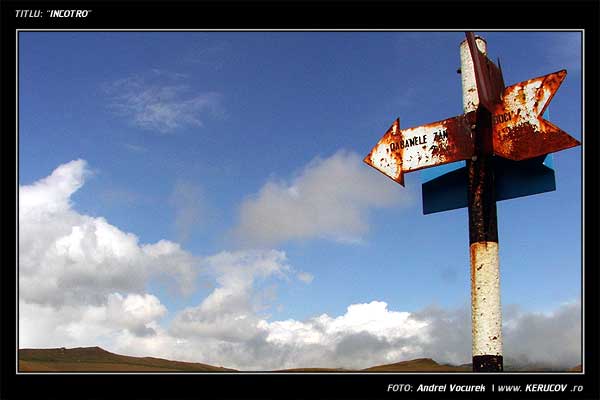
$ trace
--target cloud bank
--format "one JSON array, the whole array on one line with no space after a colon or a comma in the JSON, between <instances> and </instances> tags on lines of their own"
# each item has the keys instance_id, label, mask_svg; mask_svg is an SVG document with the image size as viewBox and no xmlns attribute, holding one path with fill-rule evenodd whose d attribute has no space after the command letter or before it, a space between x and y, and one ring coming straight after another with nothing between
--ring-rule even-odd
<instances>
[{"instance_id":1,"label":"cloud bank","mask_svg":"<svg viewBox=\"0 0 600 400\"><path fill-rule=\"evenodd\" d=\"M341 242L358 242L368 230L368 215L371 208L387 207L404 202L407 203L411 200L405 195L402 199L397 188L389 184L386 178L364 167L361 156L353 152L339 151L326 159L317 158L307 165L291 183L271 181L267 182L256 195L245 200L240 208L239 223L235 230L236 236L247 244L264 246L275 245L289 240L323 238Z\"/></svg>"},{"instance_id":2,"label":"cloud bank","mask_svg":"<svg viewBox=\"0 0 600 400\"><path fill-rule=\"evenodd\" d=\"M470 310L466 307L453 310L431 307L419 311L393 310L382 300L350 305L342 315L323 314L303 320L273 320L270 315L271 306L276 305L276 284L282 282L308 284L316 277L294 269L284 252L279 250L254 250L224 251L205 257L194 256L173 242L162 240L152 244L140 244L135 234L123 232L102 218L83 215L73 209L71 197L81 187L89 173L84 160L76 160L60 166L48 177L19 188L19 348L98 346L117 353L205 363L244 370L270 370L301 367L365 368L370 366L424 357L443 363L461 364L471 362ZM505 359L512 364L539 363L561 367L571 367L581 362L581 305L577 302L562 305L553 312L544 314L527 312L515 307L505 307L504 324ZM182 309L169 309L169 302L150 290L152 279L172 279L181 293L195 293L196 279L199 273L213 278L215 283L207 295ZM298 184L303 192L305 183L317 181L310 172L303 175Z\"/></svg>"},{"instance_id":3,"label":"cloud bank","mask_svg":"<svg viewBox=\"0 0 600 400\"><path fill-rule=\"evenodd\" d=\"M192 292L195 273L193 257L176 243L163 240L153 244L140 245L135 235L121 231L101 217L92 217L80 214L71 209L70 196L83 185L84 179L89 173L84 160L77 160L60 166L48 177L19 189L19 295L22 300L33 303L59 305L69 303L98 304L109 292L142 292L148 280L156 274L167 273L175 278L182 292Z\"/></svg>"},{"instance_id":4,"label":"cloud bank","mask_svg":"<svg viewBox=\"0 0 600 400\"><path fill-rule=\"evenodd\" d=\"M154 322L167 311L158 298L146 292L146 285L157 276L168 275L181 293L190 294L194 289L194 283L197 272L197 260L176 243L164 240L151 244L140 244L136 235L122 231L102 218L83 215L73 210L70 198L83 184L89 173L84 160L76 160L60 166L49 176L32 184L19 187L19 292L20 316L24 326L20 331L22 340L27 343L29 335L56 333L56 338L82 338L87 328L101 323L107 327L120 327L142 333L145 325ZM56 329L42 330L35 328L39 316L49 315L56 319Z\"/></svg>"}]
</instances>

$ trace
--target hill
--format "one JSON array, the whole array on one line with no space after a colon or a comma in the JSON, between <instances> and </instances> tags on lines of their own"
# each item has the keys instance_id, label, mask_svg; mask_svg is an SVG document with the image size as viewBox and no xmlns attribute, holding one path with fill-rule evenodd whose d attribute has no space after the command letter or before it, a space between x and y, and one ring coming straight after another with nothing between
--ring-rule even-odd
<instances>
[{"instance_id":1,"label":"hill","mask_svg":"<svg viewBox=\"0 0 600 400\"><path fill-rule=\"evenodd\" d=\"M26 372L236 372L236 370L222 367L218 367L206 364L175 361L151 357L134 357L115 354L98 347L79 347L81 348L19 349L19 372ZM278 370L272 372L285 373L306 372L310 373L355 372L472 372L472 366L468 364L458 366L438 363L430 358L421 358L413 360L370 367L365 369L357 370L338 368L316 368L312 367ZM554 371L581 372L581 365L571 368L559 369L533 364L524 366L517 366L505 365L505 372L547 372Z\"/></svg>"},{"instance_id":2,"label":"hill","mask_svg":"<svg viewBox=\"0 0 600 400\"><path fill-rule=\"evenodd\" d=\"M133 357L120 355L109 352L99 347L89 347L85 348L76 348L68 349L64 348L42 349L19 349L19 370L23 372L108 372L149 372L153 371L162 372L223 372L236 370L221 367L217 367L205 364L174 361L150 357Z\"/></svg>"},{"instance_id":3,"label":"hill","mask_svg":"<svg viewBox=\"0 0 600 400\"><path fill-rule=\"evenodd\" d=\"M369 372L471 372L471 368L464 366L455 366L443 364L439 364L430 358L422 358L408 361L371 367L363 370Z\"/></svg>"}]
</instances>

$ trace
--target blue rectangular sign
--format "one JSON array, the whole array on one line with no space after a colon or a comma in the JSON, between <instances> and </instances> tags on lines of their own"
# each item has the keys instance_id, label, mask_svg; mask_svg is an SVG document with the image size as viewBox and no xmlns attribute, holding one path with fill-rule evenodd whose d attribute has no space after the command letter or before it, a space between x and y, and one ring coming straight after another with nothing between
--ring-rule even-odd
<instances>
[{"instance_id":1,"label":"blue rectangular sign","mask_svg":"<svg viewBox=\"0 0 600 400\"><path fill-rule=\"evenodd\" d=\"M514 161L494 156L493 165L495 176L495 192L497 201L521 197L548 192L555 190L555 173L553 167L552 154L521 161ZM428 214L467 207L467 181L468 177L466 162L462 161L422 171L422 182L423 213Z\"/></svg>"}]
</instances>

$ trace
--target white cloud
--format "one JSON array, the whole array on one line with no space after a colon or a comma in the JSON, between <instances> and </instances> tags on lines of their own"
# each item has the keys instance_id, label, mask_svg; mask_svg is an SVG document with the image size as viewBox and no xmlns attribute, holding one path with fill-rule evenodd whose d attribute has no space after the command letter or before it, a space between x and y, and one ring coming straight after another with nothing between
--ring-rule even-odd
<instances>
[{"instance_id":1,"label":"white cloud","mask_svg":"<svg viewBox=\"0 0 600 400\"><path fill-rule=\"evenodd\" d=\"M414 319L410 313L389 311L383 302L351 305L345 314L334 318L324 314L306 321L287 320L270 322L240 304L214 316L205 306L210 303L205 301L198 307L186 310L179 314L168 331L161 331L155 336L133 339L130 333L122 334L115 343L115 350L122 350L134 355L148 355L190 361L195 361L247 370L268 370L309 366L363 368L385 362L395 362L420 356L427 341L428 322ZM217 309L227 303L218 302Z\"/></svg>"},{"instance_id":2,"label":"white cloud","mask_svg":"<svg viewBox=\"0 0 600 400\"><path fill-rule=\"evenodd\" d=\"M65 305L58 308L48 305L20 301L19 308L19 344L21 348L50 347L78 347L103 346L110 347L114 346L114 336L126 334L135 337L147 337L156 335L157 320L166 314L166 308L155 296L148 294L130 294L126 296L116 293L111 293L106 296L106 302L98 305L82 304Z\"/></svg>"},{"instance_id":3,"label":"white cloud","mask_svg":"<svg viewBox=\"0 0 600 400\"><path fill-rule=\"evenodd\" d=\"M41 218L44 214L66 212L70 206L70 196L80 188L84 182L85 176L89 174L89 170L85 169L86 163L84 160L78 159L62 165L55 169L50 176L40 180L31 185L25 186L19 188L20 193L19 204L20 220L24 218Z\"/></svg>"},{"instance_id":4,"label":"white cloud","mask_svg":"<svg viewBox=\"0 0 600 400\"><path fill-rule=\"evenodd\" d=\"M314 344L334 348L344 341L349 336L362 334L373 337L375 339L390 342L425 334L426 322L416 320L407 312L389 311L385 302L374 301L366 304L354 304L348 307L344 315L334 318L324 314L304 322L292 320L278 321L270 323L264 320L260 322L260 327L268 333L265 341L282 345L288 345L301 346ZM323 360L313 360L313 362L323 362ZM420 340L426 340L425 336ZM360 365L364 361L358 361Z\"/></svg>"},{"instance_id":5,"label":"white cloud","mask_svg":"<svg viewBox=\"0 0 600 400\"><path fill-rule=\"evenodd\" d=\"M103 301L108 293L115 292L126 293L143 291L146 284L151 277L166 271L178 279L180 288L188 293L192 290L195 273L194 268L195 260L190 254L182 250L178 244L166 241L140 245L136 236L122 231L101 217L92 217L78 213L71 208L70 196L83 185L84 177L88 174L85 161L77 160L60 166L48 177L34 183L19 188L19 274L20 296L25 301L43 304L85 303L96 304Z\"/></svg>"},{"instance_id":6,"label":"white cloud","mask_svg":"<svg viewBox=\"0 0 600 400\"><path fill-rule=\"evenodd\" d=\"M300 239L325 238L343 242L358 242L368 230L368 213L371 208L391 206L400 202L399 191L384 177L364 165L360 156L351 152L340 151L325 159L318 158L309 163L292 183L268 181L261 189L257 195L244 201L240 209L239 224L235 230L236 235L245 243L259 245L270 245L289 240Z\"/></svg>"},{"instance_id":7,"label":"white cloud","mask_svg":"<svg viewBox=\"0 0 600 400\"><path fill-rule=\"evenodd\" d=\"M182 127L195 127L202 126L202 119L208 115L217 115L221 113L221 94L214 92L204 92L192 91L189 85L181 82L185 75L177 74L169 74L156 70L152 77L133 76L116 81L106 86L105 90L111 101L110 106L116 113L131 120L133 124L144 129L155 130L164 133L170 133Z\"/></svg>"},{"instance_id":8,"label":"white cloud","mask_svg":"<svg viewBox=\"0 0 600 400\"><path fill-rule=\"evenodd\" d=\"M127 341L120 344L120 349L131 351L138 355L152 355L182 360L202 362L245 370L271 370L304 367L325 367L360 368L426 357L431 358L440 363L463 364L471 362L471 343L470 314L467 308L452 310L430 308L414 313L389 310L385 302L374 301L370 303L350 305L342 316L332 317L325 314L303 321L291 319L271 322L254 314L247 314L243 319L225 321L223 331L197 328L206 324L195 315L184 312L179 317L179 324L185 317L187 326L194 326L195 321L202 321L193 329L164 331L156 336ZM577 305L563 306L543 319L533 313L521 313L511 328L505 325L505 365L517 365L538 363L559 368L572 367L580 363L580 338L575 329L561 324L568 322L573 325L580 325Z\"/></svg>"},{"instance_id":9,"label":"white cloud","mask_svg":"<svg viewBox=\"0 0 600 400\"><path fill-rule=\"evenodd\" d=\"M266 306L256 294L254 288L255 281L275 276L283 277L291 269L286 263L286 258L284 252L272 251L259 251L225 252L206 258L206 264L217 276L218 287L213 290L198 306L186 308L176 316L170 329L175 335L187 337L210 337L224 339L234 342L252 339L258 332L259 315Z\"/></svg>"},{"instance_id":10,"label":"white cloud","mask_svg":"<svg viewBox=\"0 0 600 400\"><path fill-rule=\"evenodd\" d=\"M116 292L109 295L106 307L108 320L120 327L124 327L130 331L141 336L145 336L145 333L154 333L148 325L158 320L166 314L167 310L165 306L161 304L160 300L155 296L148 294L141 295L137 294L131 294L124 297Z\"/></svg>"}]
</instances>

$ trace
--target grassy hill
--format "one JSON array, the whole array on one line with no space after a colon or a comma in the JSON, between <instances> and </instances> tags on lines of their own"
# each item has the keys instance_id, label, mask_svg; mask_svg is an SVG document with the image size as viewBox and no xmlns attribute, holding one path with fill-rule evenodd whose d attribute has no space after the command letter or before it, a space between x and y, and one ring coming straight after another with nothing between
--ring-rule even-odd
<instances>
[{"instance_id":1,"label":"grassy hill","mask_svg":"<svg viewBox=\"0 0 600 400\"><path fill-rule=\"evenodd\" d=\"M167 372L223 372L236 370L221 367L217 367L205 364L174 361L150 357L131 357L111 353L99 347L91 347L87 348L77 348L67 349L63 348L45 349L19 349L19 370L23 372L42 372L46 371L61 372L124 372L131 371L146 372L150 371Z\"/></svg>"},{"instance_id":2,"label":"grassy hill","mask_svg":"<svg viewBox=\"0 0 600 400\"><path fill-rule=\"evenodd\" d=\"M363 370L363 371L374 372L471 372L471 368L464 366L455 366L443 364L439 364L430 358L422 358L408 361L371 367Z\"/></svg>"},{"instance_id":3,"label":"grassy hill","mask_svg":"<svg viewBox=\"0 0 600 400\"><path fill-rule=\"evenodd\" d=\"M151 357L134 357L115 354L98 347L88 347L84 348L19 349L19 372L26 372L234 372L237 370L198 363L194 363L175 361ZM470 364L457 366L440 364L429 358L418 359L390 364L375 366L360 370L354 370L338 368L297 368L274 371L283 373L306 372L312 373L331 372L471 372L472 368ZM505 371L520 371L537 372L556 371L558 370L536 365L515 367L505 366ZM574 372L581 371L581 365L561 371Z\"/></svg>"}]
</instances>

